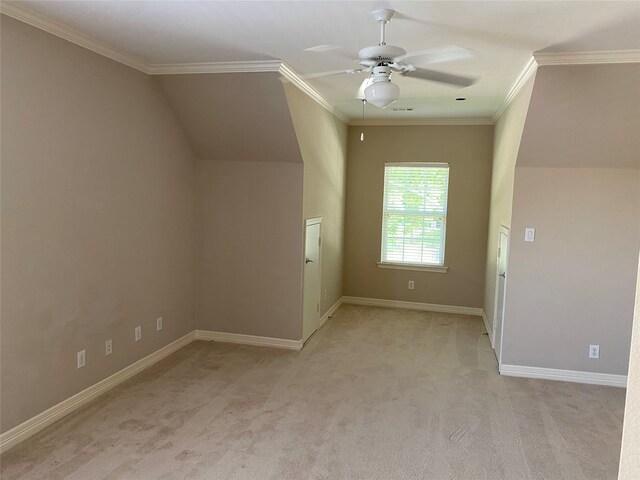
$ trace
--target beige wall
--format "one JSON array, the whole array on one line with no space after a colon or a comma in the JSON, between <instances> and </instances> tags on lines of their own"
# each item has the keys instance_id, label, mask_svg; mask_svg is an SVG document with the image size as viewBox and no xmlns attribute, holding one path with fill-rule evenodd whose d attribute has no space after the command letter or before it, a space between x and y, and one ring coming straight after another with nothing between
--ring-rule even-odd
<instances>
[{"instance_id":1,"label":"beige wall","mask_svg":"<svg viewBox=\"0 0 640 480\"><path fill-rule=\"evenodd\" d=\"M624 423L619 475L619 480L634 480L640 477L640 442L640 267L637 276L634 320L628 378L628 383L625 407ZM637 187L640 191L640 182Z\"/></svg>"},{"instance_id":2,"label":"beige wall","mask_svg":"<svg viewBox=\"0 0 640 480\"><path fill-rule=\"evenodd\" d=\"M482 308L483 303L493 135L493 126L370 126L349 128L346 219L345 224L345 258L344 295ZM445 262L449 269L446 274L414 271L379 269L376 264L380 259L383 184L385 162L446 162L450 163L450 177ZM415 280L415 290L407 290L408 280ZM360 134L364 130L366 141L360 142Z\"/></svg>"},{"instance_id":3,"label":"beige wall","mask_svg":"<svg viewBox=\"0 0 640 480\"><path fill-rule=\"evenodd\" d=\"M640 110L640 64L624 65L560 66L538 68L518 154L515 178L508 280L505 313L503 362L507 364L617 374L627 374L640 234L640 193L638 186L640 171ZM598 360L587 359L588 344L600 344L602 357ZM523 241L525 227L536 227L536 241L528 244Z\"/></svg>"},{"instance_id":4,"label":"beige wall","mask_svg":"<svg viewBox=\"0 0 640 480\"><path fill-rule=\"evenodd\" d=\"M299 340L301 336L302 288L301 282L303 253L302 206L303 164L278 162L220 161L203 160L198 162L198 289L197 325L199 329Z\"/></svg>"},{"instance_id":5,"label":"beige wall","mask_svg":"<svg viewBox=\"0 0 640 480\"><path fill-rule=\"evenodd\" d=\"M640 171L628 169L564 169L517 167L516 173L504 332L503 363L508 364L625 375L627 371L640 237ZM600 344L602 358L595 360L586 358L589 344ZM536 227L535 243L524 242L524 227Z\"/></svg>"},{"instance_id":6,"label":"beige wall","mask_svg":"<svg viewBox=\"0 0 640 480\"><path fill-rule=\"evenodd\" d=\"M494 317L497 256L500 226L511 227L511 220L513 196L513 186L516 161L535 78L535 73L513 100L495 125L494 136L494 146L492 168L490 208L486 259L484 309L489 325L489 329L493 328Z\"/></svg>"},{"instance_id":7,"label":"beige wall","mask_svg":"<svg viewBox=\"0 0 640 480\"><path fill-rule=\"evenodd\" d=\"M302 158L280 76L276 73L241 73L229 74L165 75L155 79L161 86L194 148L198 163L197 224L198 228L197 269L197 329L299 340L301 336L301 288L303 235L302 207L303 173Z\"/></svg>"},{"instance_id":8,"label":"beige wall","mask_svg":"<svg viewBox=\"0 0 640 480\"><path fill-rule=\"evenodd\" d=\"M284 87L304 164L303 209L303 218L322 217L322 229L321 316L342 297L345 187L346 183L347 126L293 85L289 84Z\"/></svg>"},{"instance_id":9,"label":"beige wall","mask_svg":"<svg viewBox=\"0 0 640 480\"><path fill-rule=\"evenodd\" d=\"M219 74L162 75L155 78L161 85L194 149L196 158L229 161L302 162L280 75L276 73L231 73Z\"/></svg>"},{"instance_id":10,"label":"beige wall","mask_svg":"<svg viewBox=\"0 0 640 480\"><path fill-rule=\"evenodd\" d=\"M517 160L518 166L598 168L640 168L640 63L625 64L561 66L544 66L538 68L525 127L521 142L522 147Z\"/></svg>"},{"instance_id":11,"label":"beige wall","mask_svg":"<svg viewBox=\"0 0 640 480\"><path fill-rule=\"evenodd\" d=\"M190 147L156 83L143 74L2 15L1 97L2 135L1 157L2 277L1 335L2 393L2 428L3 432L154 351L194 329L195 168ZM76 352L86 348L86 367L76 369ZM104 356L104 341L113 338L113 355ZM142 325L143 339L133 343L134 326ZM155 333L155 317L164 317L164 330Z\"/></svg>"}]
</instances>

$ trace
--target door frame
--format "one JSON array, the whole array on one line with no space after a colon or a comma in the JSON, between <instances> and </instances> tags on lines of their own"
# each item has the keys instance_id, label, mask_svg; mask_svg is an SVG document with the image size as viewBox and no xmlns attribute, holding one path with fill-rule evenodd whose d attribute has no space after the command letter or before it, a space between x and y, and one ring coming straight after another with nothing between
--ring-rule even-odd
<instances>
[{"instance_id":1,"label":"door frame","mask_svg":"<svg viewBox=\"0 0 640 480\"><path fill-rule=\"evenodd\" d=\"M501 256L497 256L496 263L495 283L494 306L492 324L492 344L498 360L498 366L500 369L502 362L502 354L504 342L504 332L506 295L508 278L508 256L510 245L510 229L504 225L500 225L498 235L498 248L500 248L500 242L502 233L506 235L505 269L503 302L502 317L500 320L500 343L498 351L495 350L496 335L497 331L496 327L499 293L499 288L500 262Z\"/></svg>"},{"instance_id":2,"label":"door frame","mask_svg":"<svg viewBox=\"0 0 640 480\"><path fill-rule=\"evenodd\" d=\"M319 231L318 235L319 239L318 252L318 300L320 306L321 305L322 298L322 224L323 216L318 216L305 219L304 232L304 238L305 244L303 250L303 283L302 296L303 294L302 305L301 332L304 332L304 299L305 297L304 272L306 256L306 242L307 228L312 225L319 224ZM316 327L314 332L319 329L320 317L320 307L318 307L315 319ZM312 334L309 338L313 337L313 332Z\"/></svg>"}]
</instances>

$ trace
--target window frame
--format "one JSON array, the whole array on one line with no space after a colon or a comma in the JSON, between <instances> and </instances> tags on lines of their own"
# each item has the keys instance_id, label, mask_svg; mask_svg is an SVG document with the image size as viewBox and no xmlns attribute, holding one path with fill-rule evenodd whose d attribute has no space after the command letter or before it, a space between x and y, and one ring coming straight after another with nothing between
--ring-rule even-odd
<instances>
[{"instance_id":1,"label":"window frame","mask_svg":"<svg viewBox=\"0 0 640 480\"><path fill-rule=\"evenodd\" d=\"M450 178L450 164L445 162L389 162L384 164L383 180L382 211L380 255L380 261L377 262L378 268L408 270L426 271L440 273L446 273L449 267L445 266L446 252L446 246L449 190ZM387 236L385 229L385 216L390 212L385 209L387 189L387 167L403 167L426 168L447 168L447 180L444 207L442 241L441 240L442 263L415 263L384 260L383 258L385 243ZM424 214L424 216L433 216L433 214Z\"/></svg>"}]
</instances>

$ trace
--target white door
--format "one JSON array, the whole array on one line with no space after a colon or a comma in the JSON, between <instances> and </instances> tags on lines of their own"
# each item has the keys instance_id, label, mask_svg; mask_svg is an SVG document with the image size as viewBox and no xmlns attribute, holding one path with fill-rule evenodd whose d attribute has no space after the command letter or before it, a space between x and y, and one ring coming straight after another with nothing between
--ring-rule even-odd
<instances>
[{"instance_id":1,"label":"white door","mask_svg":"<svg viewBox=\"0 0 640 480\"><path fill-rule=\"evenodd\" d=\"M302 340L305 341L318 329L320 308L320 247L321 239L320 235L321 227L321 218L306 220L304 280L303 289L303 333Z\"/></svg>"},{"instance_id":2,"label":"white door","mask_svg":"<svg viewBox=\"0 0 640 480\"><path fill-rule=\"evenodd\" d=\"M504 310L506 286L506 280L509 238L509 229L501 225L500 230L498 251L497 260L496 283L493 325L493 346L500 366L501 363L503 329L504 319Z\"/></svg>"}]
</instances>

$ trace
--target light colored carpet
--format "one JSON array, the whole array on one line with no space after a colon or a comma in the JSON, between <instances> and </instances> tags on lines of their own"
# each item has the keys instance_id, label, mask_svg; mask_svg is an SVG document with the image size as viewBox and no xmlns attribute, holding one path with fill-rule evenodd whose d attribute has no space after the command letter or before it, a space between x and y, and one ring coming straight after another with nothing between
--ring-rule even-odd
<instances>
[{"instance_id":1,"label":"light colored carpet","mask_svg":"<svg viewBox=\"0 0 640 480\"><path fill-rule=\"evenodd\" d=\"M6 453L2 458L2 479L306 479L490 479L615 479L617 474L625 390L616 388L501 377L496 372L496 361L478 317L344 305L327 325L314 335L301 352L196 341L138 376Z\"/></svg>"}]
</instances>

